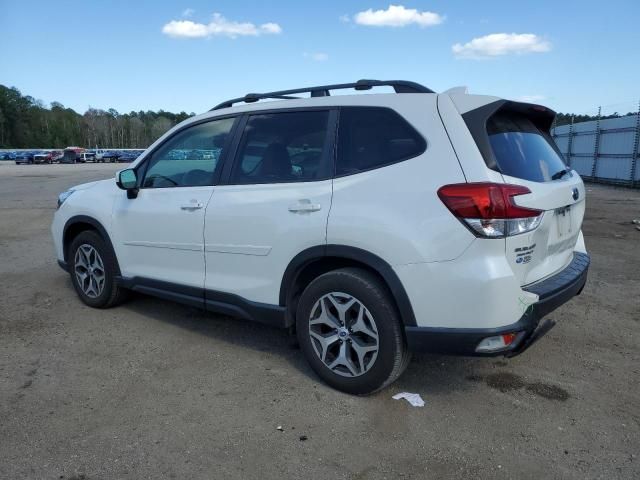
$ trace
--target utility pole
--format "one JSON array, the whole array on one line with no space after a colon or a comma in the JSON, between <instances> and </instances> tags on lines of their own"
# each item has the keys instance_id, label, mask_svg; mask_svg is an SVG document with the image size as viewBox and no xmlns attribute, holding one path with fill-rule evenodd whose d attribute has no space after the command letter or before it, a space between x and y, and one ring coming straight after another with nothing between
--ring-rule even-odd
<instances>
[{"instance_id":1,"label":"utility pole","mask_svg":"<svg viewBox=\"0 0 640 480\"><path fill-rule=\"evenodd\" d=\"M570 167L571 167L572 145L573 138L574 134L573 130L574 124L574 115L572 115L570 124L569 128L567 149L567 153L566 164Z\"/></svg>"},{"instance_id":2,"label":"utility pole","mask_svg":"<svg viewBox=\"0 0 640 480\"><path fill-rule=\"evenodd\" d=\"M600 138L601 134L600 130L601 112L601 107L598 107L598 114L596 124L595 138L594 145L594 151L591 176L592 180L596 179L597 168L597 164L599 156Z\"/></svg>"},{"instance_id":3,"label":"utility pole","mask_svg":"<svg viewBox=\"0 0 640 480\"><path fill-rule=\"evenodd\" d=\"M640 130L640 100L638 103L638 110L636 116L636 122L634 140L634 144L632 154L632 158L630 176L631 185L635 186L639 183L636 179L637 166L639 154Z\"/></svg>"}]
</instances>

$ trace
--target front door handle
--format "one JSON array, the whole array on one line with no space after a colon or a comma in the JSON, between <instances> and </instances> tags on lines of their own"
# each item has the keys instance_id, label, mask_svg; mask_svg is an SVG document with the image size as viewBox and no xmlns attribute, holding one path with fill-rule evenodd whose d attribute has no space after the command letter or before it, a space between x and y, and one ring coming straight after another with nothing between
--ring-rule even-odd
<instances>
[{"instance_id":1,"label":"front door handle","mask_svg":"<svg viewBox=\"0 0 640 480\"><path fill-rule=\"evenodd\" d=\"M304 213L315 212L321 210L321 205L313 203L308 199L301 199L295 204L288 207L288 210L293 213Z\"/></svg>"},{"instance_id":2,"label":"front door handle","mask_svg":"<svg viewBox=\"0 0 640 480\"><path fill-rule=\"evenodd\" d=\"M204 204L200 202L192 202L194 203L185 204L181 205L180 209L187 211L192 211L202 209L204 206Z\"/></svg>"}]
</instances>

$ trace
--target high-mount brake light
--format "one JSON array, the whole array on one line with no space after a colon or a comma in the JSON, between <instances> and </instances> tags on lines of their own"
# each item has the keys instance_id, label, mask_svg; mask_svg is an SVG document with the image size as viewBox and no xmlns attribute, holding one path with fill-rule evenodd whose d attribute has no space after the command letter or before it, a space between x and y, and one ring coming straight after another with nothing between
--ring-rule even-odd
<instances>
[{"instance_id":1,"label":"high-mount brake light","mask_svg":"<svg viewBox=\"0 0 640 480\"><path fill-rule=\"evenodd\" d=\"M438 196L451 212L477 236L487 238L503 238L528 232L538 227L542 219L544 211L518 206L512 199L516 196L531 193L528 188L518 185L491 183L485 183L466 183L446 185L438 189Z\"/></svg>"}]
</instances>

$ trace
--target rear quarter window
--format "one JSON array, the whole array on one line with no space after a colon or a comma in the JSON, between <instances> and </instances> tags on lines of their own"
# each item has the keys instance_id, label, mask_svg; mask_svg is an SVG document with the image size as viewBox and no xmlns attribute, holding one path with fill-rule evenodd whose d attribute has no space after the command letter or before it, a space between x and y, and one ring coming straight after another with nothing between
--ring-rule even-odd
<instances>
[{"instance_id":1,"label":"rear quarter window","mask_svg":"<svg viewBox=\"0 0 640 480\"><path fill-rule=\"evenodd\" d=\"M426 141L403 117L391 109L379 107L343 107L340 111L340 116L338 134L338 152L336 168L336 176L343 176L377 168L399 162L415 157L423 153L426 148Z\"/></svg>"}]
</instances>

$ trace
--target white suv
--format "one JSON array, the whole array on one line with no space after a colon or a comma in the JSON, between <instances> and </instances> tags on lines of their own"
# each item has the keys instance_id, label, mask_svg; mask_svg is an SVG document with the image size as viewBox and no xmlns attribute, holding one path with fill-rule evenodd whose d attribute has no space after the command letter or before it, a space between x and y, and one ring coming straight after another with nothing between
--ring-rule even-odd
<instances>
[{"instance_id":1,"label":"white suv","mask_svg":"<svg viewBox=\"0 0 640 480\"><path fill-rule=\"evenodd\" d=\"M554 324L540 318L582 291L590 264L581 231L586 191L578 174L567 167L548 133L555 112L541 106L470 94L459 88L439 94L413 82L363 80L353 83L249 95L223 103L207 113L186 120L160 138L116 178L78 186L60 195L52 227L58 262L69 274L82 302L97 308L114 306L132 290L247 319L296 330L300 346L313 370L333 387L355 394L368 394L386 386L403 372L412 350L465 355L514 355L522 352ZM329 95L338 89L366 90L380 86L391 86L396 93L368 95Z\"/></svg>"}]
</instances>

